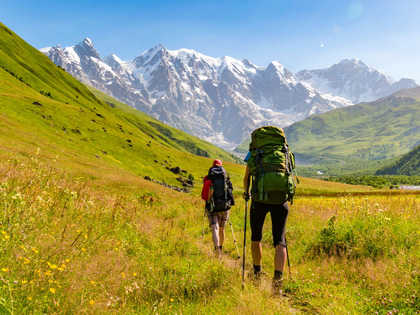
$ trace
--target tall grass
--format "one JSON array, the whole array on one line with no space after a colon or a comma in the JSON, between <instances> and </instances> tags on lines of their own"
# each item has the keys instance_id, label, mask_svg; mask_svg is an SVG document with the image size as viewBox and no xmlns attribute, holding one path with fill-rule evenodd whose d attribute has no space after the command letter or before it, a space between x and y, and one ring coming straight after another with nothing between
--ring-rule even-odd
<instances>
[{"instance_id":1,"label":"tall grass","mask_svg":"<svg viewBox=\"0 0 420 315\"><path fill-rule=\"evenodd\" d=\"M295 240L290 251L295 254L297 276L291 290L295 290L296 303L310 306L312 312L333 313L338 311L337 307L341 305L340 312L354 314L417 314L420 310L418 291L420 284L419 277L420 239L419 220L420 200L419 195L401 195L370 196L331 198L314 198L299 200L289 225L289 237Z\"/></svg>"},{"instance_id":2,"label":"tall grass","mask_svg":"<svg viewBox=\"0 0 420 315\"><path fill-rule=\"evenodd\" d=\"M195 197L176 193L140 179L135 187L123 177L114 179L121 187L100 186L86 178L75 178L41 163L34 158L23 161L14 159L4 160L0 163L0 197L1 202L0 231L1 235L0 276L0 313L11 314L29 314L120 313L165 313L175 310L193 314L207 308L215 301L225 298L224 292L231 296L231 288L239 282L239 272L217 260L202 239L202 206ZM227 313L231 303L222 302L219 311ZM233 252L233 244L228 244L226 249ZM206 238L210 236L206 228Z\"/></svg>"},{"instance_id":3,"label":"tall grass","mask_svg":"<svg viewBox=\"0 0 420 315\"><path fill-rule=\"evenodd\" d=\"M211 235L203 216L202 204L198 196L178 193L135 177L130 178L123 174L96 180L63 172L50 163L43 163L34 152L33 157L2 159L0 163L0 314L191 314L203 313L216 314L297 314L301 313L324 314L398 313L415 314L419 309L418 289L419 285L419 195L375 196L330 198L314 197L297 198L292 208L288 224L288 239L292 279L286 276L285 287L288 297L279 299L271 297L270 286L273 253L268 217L263 237L264 253L263 268L266 274L260 287L255 287L246 280L245 289L241 288L241 267L230 230L226 230L226 254L219 261L212 252ZM242 245L244 204L237 198L237 207L232 209L232 223L238 243ZM251 266L250 252L247 251L247 270ZM239 182L233 182L239 192Z\"/></svg>"}]
</instances>

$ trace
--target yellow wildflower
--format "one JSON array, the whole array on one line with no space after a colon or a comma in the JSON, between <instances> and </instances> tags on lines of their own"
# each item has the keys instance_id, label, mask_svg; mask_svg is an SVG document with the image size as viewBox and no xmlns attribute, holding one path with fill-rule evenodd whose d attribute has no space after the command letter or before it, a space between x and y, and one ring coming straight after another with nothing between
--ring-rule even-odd
<instances>
[{"instance_id":1,"label":"yellow wildflower","mask_svg":"<svg viewBox=\"0 0 420 315\"><path fill-rule=\"evenodd\" d=\"M49 263L48 261L47 263L51 269L56 269L59 267L57 265Z\"/></svg>"},{"instance_id":2,"label":"yellow wildflower","mask_svg":"<svg viewBox=\"0 0 420 315\"><path fill-rule=\"evenodd\" d=\"M8 268L2 268L1 271L6 272L10 271L9 270Z\"/></svg>"},{"instance_id":3,"label":"yellow wildflower","mask_svg":"<svg viewBox=\"0 0 420 315\"><path fill-rule=\"evenodd\" d=\"M89 301L90 305L94 305L95 301L93 300L91 300Z\"/></svg>"},{"instance_id":4,"label":"yellow wildflower","mask_svg":"<svg viewBox=\"0 0 420 315\"><path fill-rule=\"evenodd\" d=\"M50 288L49 291L53 294L55 294L56 290L55 288Z\"/></svg>"}]
</instances>

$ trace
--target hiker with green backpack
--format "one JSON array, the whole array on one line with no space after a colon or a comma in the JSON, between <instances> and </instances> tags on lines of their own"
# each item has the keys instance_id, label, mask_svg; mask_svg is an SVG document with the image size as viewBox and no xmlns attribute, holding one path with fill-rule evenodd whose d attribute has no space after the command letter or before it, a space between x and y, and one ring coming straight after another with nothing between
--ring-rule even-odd
<instances>
[{"instance_id":1,"label":"hiker with green backpack","mask_svg":"<svg viewBox=\"0 0 420 315\"><path fill-rule=\"evenodd\" d=\"M272 283L273 293L277 295L282 294L283 276L287 258L287 247L285 235L287 218L289 213L289 206L288 202L292 202L295 190L295 184L293 174L294 166L294 154L289 150L283 130L273 126L266 126L256 129L252 134L248 155L245 159L247 166L244 178L244 200L252 199L250 211L251 239L251 249L253 265L252 277L254 281L258 282L261 276L262 268L262 230L267 213L271 214L273 244L275 249L274 260L274 274ZM250 184L252 176L252 187L250 192Z\"/></svg>"}]
</instances>

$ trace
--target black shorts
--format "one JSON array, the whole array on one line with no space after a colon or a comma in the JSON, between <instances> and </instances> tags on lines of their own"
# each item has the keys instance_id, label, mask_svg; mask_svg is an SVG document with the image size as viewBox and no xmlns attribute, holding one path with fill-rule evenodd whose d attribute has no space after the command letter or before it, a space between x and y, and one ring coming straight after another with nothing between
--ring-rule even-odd
<instances>
[{"instance_id":1,"label":"black shorts","mask_svg":"<svg viewBox=\"0 0 420 315\"><path fill-rule=\"evenodd\" d=\"M285 235L285 231L287 218L289 211L289 207L287 202L283 204L275 205L265 204L253 201L252 202L250 211L250 215L251 231L252 232L251 239L253 241L262 241L262 231L265 219L267 213L270 212L272 223L272 227L273 243L274 247L279 244L286 246Z\"/></svg>"}]
</instances>

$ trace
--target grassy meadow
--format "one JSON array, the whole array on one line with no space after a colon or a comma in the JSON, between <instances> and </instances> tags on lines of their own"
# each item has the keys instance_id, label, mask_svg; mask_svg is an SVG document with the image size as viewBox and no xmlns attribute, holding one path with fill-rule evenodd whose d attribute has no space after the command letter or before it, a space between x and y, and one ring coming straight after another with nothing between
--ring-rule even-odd
<instances>
[{"instance_id":1,"label":"grassy meadow","mask_svg":"<svg viewBox=\"0 0 420 315\"><path fill-rule=\"evenodd\" d=\"M419 195L404 192L392 193L384 190L379 195L358 186L360 195L342 192L345 185L326 183L324 190L326 197L321 194L323 182L302 179L302 191L312 186L314 192L296 198L289 217L287 238L291 265L291 279L287 268L285 285L286 297L273 298L270 291L273 260L269 217L263 235L264 248L263 267L265 275L261 286L256 287L247 281L242 289L241 277L242 259L238 259L231 229L226 230L226 253L218 260L212 252L211 233L204 220L202 203L197 189L191 194L180 193L150 182L128 172L103 172L103 178L92 179L73 172L64 172L42 158L40 151L30 154L9 156L2 152L0 166L0 247L0 314L238 314L417 314L419 310ZM232 210L231 222L242 257L244 202L237 196L237 204ZM236 195L241 193L240 168L232 168ZM246 252L247 272L251 269L249 245Z\"/></svg>"}]
</instances>

